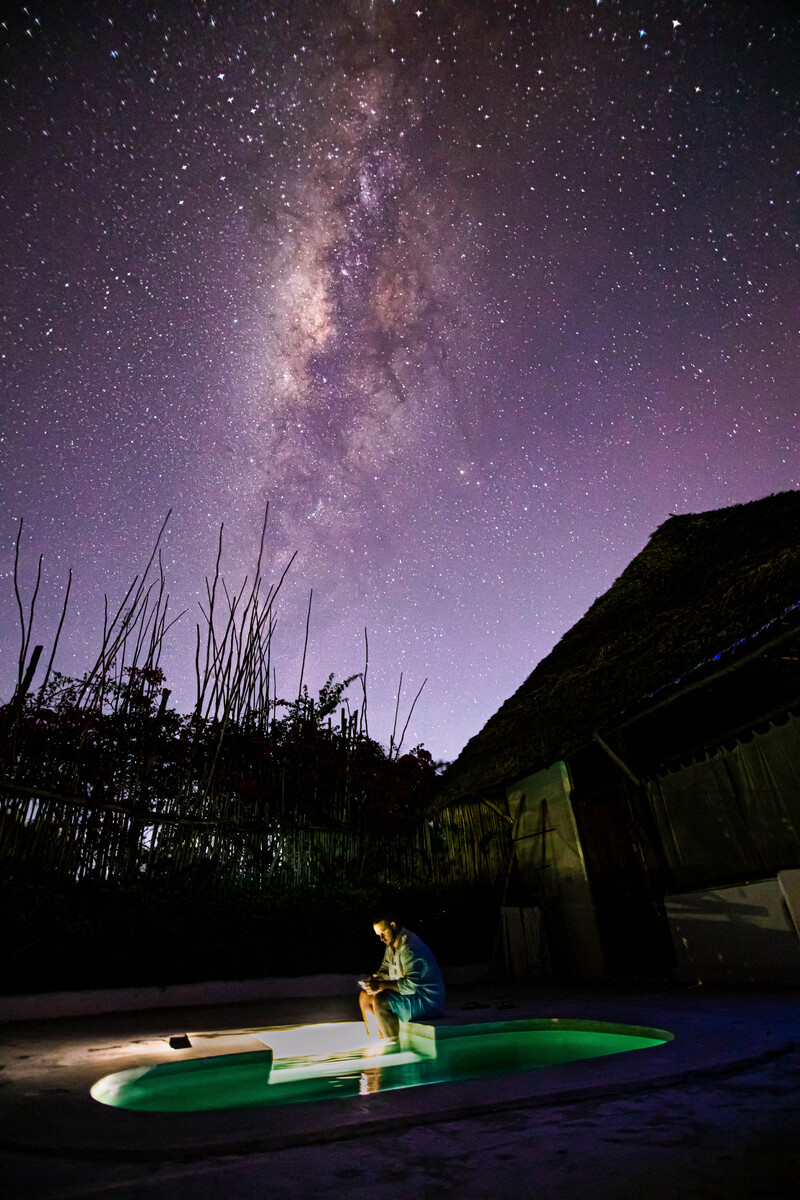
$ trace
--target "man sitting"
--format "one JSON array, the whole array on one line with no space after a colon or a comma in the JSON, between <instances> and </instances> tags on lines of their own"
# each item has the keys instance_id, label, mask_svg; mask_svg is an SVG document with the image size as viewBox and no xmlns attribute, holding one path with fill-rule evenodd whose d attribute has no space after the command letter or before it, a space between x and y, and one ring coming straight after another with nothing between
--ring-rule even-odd
<instances>
[{"instance_id":1,"label":"man sitting","mask_svg":"<svg viewBox=\"0 0 800 1200\"><path fill-rule=\"evenodd\" d=\"M441 973L433 954L417 935L405 929L388 913L374 923L374 930L385 946L384 957L377 973L361 982L362 990L359 999L362 1015L369 1036L373 1033L370 1022L374 1022L379 1038L397 1038L400 1021L411 1021L436 1015L441 1009L445 998L445 989Z\"/></svg>"}]
</instances>

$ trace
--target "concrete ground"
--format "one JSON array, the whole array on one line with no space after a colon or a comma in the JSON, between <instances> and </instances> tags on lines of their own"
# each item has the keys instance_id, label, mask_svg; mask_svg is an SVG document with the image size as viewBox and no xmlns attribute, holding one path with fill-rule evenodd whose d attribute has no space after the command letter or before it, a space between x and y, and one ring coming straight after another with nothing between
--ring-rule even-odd
<instances>
[{"instance_id":1,"label":"concrete ground","mask_svg":"<svg viewBox=\"0 0 800 1200\"><path fill-rule=\"evenodd\" d=\"M281 1109L248 1109L192 1113L142 1113L109 1108L90 1099L89 1088L100 1076L149 1060L155 1039L177 1033L356 1019L355 996L124 1014L9 1024L1 1029L0 1176L3 1196L57 1200L69 1197L159 1198L346 1197L350 1200L478 1200L525 1196L556 1200L588 1196L611 1200L700 1200L798 1197L800 1189L800 996L792 993L724 992L704 988L634 992L488 984L450 990L445 1020L470 1023L533 1017L579 1018L667 1028L676 1038L660 1047L482 1081L447 1084Z\"/></svg>"}]
</instances>

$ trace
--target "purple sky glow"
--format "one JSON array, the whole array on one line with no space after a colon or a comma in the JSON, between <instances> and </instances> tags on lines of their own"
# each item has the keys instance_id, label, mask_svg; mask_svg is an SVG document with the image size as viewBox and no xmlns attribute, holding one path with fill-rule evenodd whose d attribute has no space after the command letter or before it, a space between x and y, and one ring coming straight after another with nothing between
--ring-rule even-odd
<instances>
[{"instance_id":1,"label":"purple sky glow","mask_svg":"<svg viewBox=\"0 0 800 1200\"><path fill-rule=\"evenodd\" d=\"M265 501L270 503L265 576L274 580L297 549L280 608L276 644L279 693L296 696L309 587L315 590L306 678L311 687L362 670L364 626L370 631L370 732L388 742L399 674L405 673L401 715L428 676L405 741L450 760L615 578L669 514L719 507L798 486L796 193L798 14L792 3L445 0L204 0L11 4L0 30L2 298L0 302L0 695L7 700L15 681L19 639L11 575L19 517L24 517L22 581L29 596L40 552L45 560L35 641L51 642L69 567L74 589L56 668L79 675L99 646L104 592L118 604L172 507L164 554L172 611L189 610L171 632L162 663L181 712L194 703L194 623L225 521L225 575L234 586L254 564Z\"/></svg>"}]
</instances>

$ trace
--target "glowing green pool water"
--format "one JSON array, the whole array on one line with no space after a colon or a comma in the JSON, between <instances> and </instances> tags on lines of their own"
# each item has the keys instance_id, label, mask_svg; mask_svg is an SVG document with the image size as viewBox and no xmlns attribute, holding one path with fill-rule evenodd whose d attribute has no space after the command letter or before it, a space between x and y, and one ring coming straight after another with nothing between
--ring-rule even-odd
<instances>
[{"instance_id":1,"label":"glowing green pool water","mask_svg":"<svg viewBox=\"0 0 800 1200\"><path fill-rule=\"evenodd\" d=\"M353 1097L400 1088L501 1075L651 1047L673 1040L669 1032L649 1028L573 1020L524 1020L477 1025L437 1027L418 1024L403 1027L399 1044L390 1050L357 1037L354 1046L341 1034L352 1025L299 1027L292 1030L264 1030L257 1034L265 1049L192 1059L123 1071L102 1078L91 1089L92 1096L103 1104L144 1111L196 1111L248 1106L266 1106ZM334 1030L334 1037L320 1038L319 1030Z\"/></svg>"}]
</instances>

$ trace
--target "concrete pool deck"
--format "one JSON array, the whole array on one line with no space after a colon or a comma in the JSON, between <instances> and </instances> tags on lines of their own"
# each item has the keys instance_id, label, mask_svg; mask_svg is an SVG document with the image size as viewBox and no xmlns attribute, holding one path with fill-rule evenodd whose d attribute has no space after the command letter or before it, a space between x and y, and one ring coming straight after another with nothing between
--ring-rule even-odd
<instances>
[{"instance_id":1,"label":"concrete pool deck","mask_svg":"<svg viewBox=\"0 0 800 1200\"><path fill-rule=\"evenodd\" d=\"M656 1047L488 1079L461 1081L362 1096L354 1099L293 1105L278 1109L250 1108L194 1113L147 1113L108 1107L93 1100L88 1089L102 1076L166 1058L168 1036L200 1030L232 1030L356 1019L356 998L336 996L76 1018L8 1024L1 1029L3 1074L0 1092L0 1149L16 1158L22 1195L36 1195L34 1184L46 1160L70 1160L73 1164L128 1163L187 1163L315 1145L445 1120L641 1091L741 1070L790 1052L800 1044L800 996L796 992L728 991L705 989L616 991L489 983L450 989L444 1022L473 1023L544 1017L644 1025L671 1031L675 1040ZM25 1176L30 1175L31 1191L24 1190Z\"/></svg>"}]
</instances>

